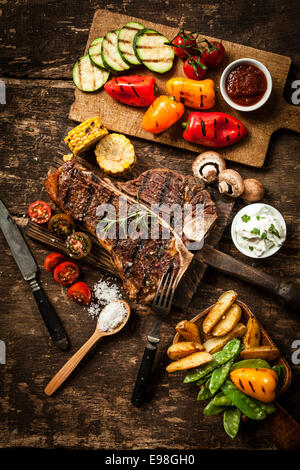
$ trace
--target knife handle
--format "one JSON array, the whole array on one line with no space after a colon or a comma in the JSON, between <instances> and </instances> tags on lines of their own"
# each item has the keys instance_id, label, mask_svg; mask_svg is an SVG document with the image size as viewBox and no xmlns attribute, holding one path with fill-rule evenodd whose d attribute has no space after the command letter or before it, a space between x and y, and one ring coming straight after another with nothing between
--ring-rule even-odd
<instances>
[{"instance_id":1,"label":"knife handle","mask_svg":"<svg viewBox=\"0 0 300 470\"><path fill-rule=\"evenodd\" d=\"M38 307L43 319L46 326L52 338L54 343L58 348L62 350L66 350L69 346L69 342L67 338L66 333L56 313L36 279L32 279L29 283L36 301Z\"/></svg>"},{"instance_id":2,"label":"knife handle","mask_svg":"<svg viewBox=\"0 0 300 470\"><path fill-rule=\"evenodd\" d=\"M140 407L144 402L149 380L151 373L156 353L157 349L157 345L152 343L147 343L137 377L133 393L131 399L132 404L137 407Z\"/></svg>"}]
</instances>

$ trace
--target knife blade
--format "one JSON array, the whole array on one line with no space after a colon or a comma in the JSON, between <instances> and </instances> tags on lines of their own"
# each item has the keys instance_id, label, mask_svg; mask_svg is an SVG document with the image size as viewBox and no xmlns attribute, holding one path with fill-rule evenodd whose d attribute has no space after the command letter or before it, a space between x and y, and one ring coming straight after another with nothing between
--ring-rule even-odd
<instances>
[{"instance_id":1,"label":"knife blade","mask_svg":"<svg viewBox=\"0 0 300 470\"><path fill-rule=\"evenodd\" d=\"M65 331L56 313L38 282L37 279L38 271L38 267L28 246L24 238L15 222L4 204L0 199L0 227L9 246L16 263L24 279L29 283L41 314L45 324L52 338L54 343L59 349L64 350L68 348L69 344Z\"/></svg>"}]
</instances>

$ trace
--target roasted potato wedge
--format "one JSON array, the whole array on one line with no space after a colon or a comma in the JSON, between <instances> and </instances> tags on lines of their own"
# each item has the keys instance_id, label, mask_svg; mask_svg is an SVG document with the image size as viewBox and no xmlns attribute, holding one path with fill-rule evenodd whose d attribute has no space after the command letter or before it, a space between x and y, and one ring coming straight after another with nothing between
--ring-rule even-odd
<instances>
[{"instance_id":1,"label":"roasted potato wedge","mask_svg":"<svg viewBox=\"0 0 300 470\"><path fill-rule=\"evenodd\" d=\"M280 356L280 352L276 347L270 346L264 345L266 346L258 346L246 349L243 350L240 355L244 359L260 358L269 361L271 361L276 359Z\"/></svg>"},{"instance_id":2,"label":"roasted potato wedge","mask_svg":"<svg viewBox=\"0 0 300 470\"><path fill-rule=\"evenodd\" d=\"M223 293L219 298L216 303L211 309L205 319L203 323L203 329L204 333L208 334L219 321L227 310L233 304L236 299L238 295L234 290L230 290Z\"/></svg>"},{"instance_id":3,"label":"roasted potato wedge","mask_svg":"<svg viewBox=\"0 0 300 470\"><path fill-rule=\"evenodd\" d=\"M214 358L209 353L202 351L204 352L197 352L190 355L174 362L168 365L166 369L168 373L171 373L176 371L190 369L204 364L209 362Z\"/></svg>"},{"instance_id":4,"label":"roasted potato wedge","mask_svg":"<svg viewBox=\"0 0 300 470\"><path fill-rule=\"evenodd\" d=\"M187 341L195 342L201 344L200 332L196 324L186 320L183 320L176 325L176 331Z\"/></svg>"},{"instance_id":5,"label":"roasted potato wedge","mask_svg":"<svg viewBox=\"0 0 300 470\"><path fill-rule=\"evenodd\" d=\"M225 313L221 320L219 321L212 331L212 335L217 337L226 335L228 333L237 325L241 317L241 313L242 313L240 306L236 304L233 304Z\"/></svg>"},{"instance_id":6,"label":"roasted potato wedge","mask_svg":"<svg viewBox=\"0 0 300 470\"><path fill-rule=\"evenodd\" d=\"M173 360L177 360L187 356L196 352L202 351L204 350L204 346L202 344L193 342L179 342L175 344L172 344L168 349L167 354L169 358Z\"/></svg>"},{"instance_id":7,"label":"roasted potato wedge","mask_svg":"<svg viewBox=\"0 0 300 470\"><path fill-rule=\"evenodd\" d=\"M251 317L248 321L247 324L247 330L245 335L243 339L243 342L245 349L252 348L260 345L261 334L260 327L258 323L255 318Z\"/></svg>"},{"instance_id":8,"label":"roasted potato wedge","mask_svg":"<svg viewBox=\"0 0 300 470\"><path fill-rule=\"evenodd\" d=\"M233 338L239 338L243 336L245 334L246 330L246 326L242 323L238 323L235 328L231 330L228 334L222 337L218 337L212 338L207 340L203 345L204 346L206 351L211 354L216 352L220 350L224 347L227 342Z\"/></svg>"}]
</instances>

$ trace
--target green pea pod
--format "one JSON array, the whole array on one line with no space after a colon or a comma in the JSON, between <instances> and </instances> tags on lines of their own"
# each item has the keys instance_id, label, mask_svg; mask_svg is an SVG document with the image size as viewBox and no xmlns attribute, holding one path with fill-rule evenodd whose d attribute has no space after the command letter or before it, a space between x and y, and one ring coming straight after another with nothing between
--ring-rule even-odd
<instances>
[{"instance_id":1,"label":"green pea pod","mask_svg":"<svg viewBox=\"0 0 300 470\"><path fill-rule=\"evenodd\" d=\"M214 406L213 401L212 399L206 406L203 411L204 415L208 416L212 416L217 414L223 411L224 411L225 407Z\"/></svg>"},{"instance_id":2,"label":"green pea pod","mask_svg":"<svg viewBox=\"0 0 300 470\"><path fill-rule=\"evenodd\" d=\"M219 392L212 400L214 405L222 407L223 406L234 406L232 401L222 392Z\"/></svg>"},{"instance_id":3,"label":"green pea pod","mask_svg":"<svg viewBox=\"0 0 300 470\"><path fill-rule=\"evenodd\" d=\"M200 379L196 382L196 385L200 386L202 385L210 379L210 378L212 374L213 373L210 373Z\"/></svg>"},{"instance_id":4,"label":"green pea pod","mask_svg":"<svg viewBox=\"0 0 300 470\"><path fill-rule=\"evenodd\" d=\"M198 401L205 400L212 397L212 393L210 391L209 386L210 380L208 380L205 385L201 388L198 394L197 399Z\"/></svg>"},{"instance_id":5,"label":"green pea pod","mask_svg":"<svg viewBox=\"0 0 300 470\"><path fill-rule=\"evenodd\" d=\"M235 438L238 432L241 418L241 411L238 409L234 407L235 408L231 408L225 409L225 410L223 418L223 423L225 432L233 439Z\"/></svg>"},{"instance_id":6,"label":"green pea pod","mask_svg":"<svg viewBox=\"0 0 300 470\"><path fill-rule=\"evenodd\" d=\"M212 374L209 384L209 389L213 396L220 388L225 381L227 377L234 360L234 358L213 371Z\"/></svg>"},{"instance_id":7,"label":"green pea pod","mask_svg":"<svg viewBox=\"0 0 300 470\"><path fill-rule=\"evenodd\" d=\"M264 368L271 369L271 366L265 360L261 359L244 359L246 360L242 360L233 364L231 368L231 371L242 368L255 368L259 369L260 368Z\"/></svg>"},{"instance_id":8,"label":"green pea pod","mask_svg":"<svg viewBox=\"0 0 300 470\"><path fill-rule=\"evenodd\" d=\"M266 418L266 412L250 397L241 392L228 378L225 383L222 385L221 389L226 396L231 399L234 405L243 413L250 418L254 420L261 420Z\"/></svg>"},{"instance_id":9,"label":"green pea pod","mask_svg":"<svg viewBox=\"0 0 300 470\"><path fill-rule=\"evenodd\" d=\"M240 350L241 342L237 339L233 339L227 343L223 350L217 352L212 354L213 360L205 365L198 368L194 369L186 375L185 380L184 378L184 383L189 383L197 381L207 375L211 372L218 367L222 365L237 355Z\"/></svg>"},{"instance_id":10,"label":"green pea pod","mask_svg":"<svg viewBox=\"0 0 300 470\"><path fill-rule=\"evenodd\" d=\"M276 365L272 367L272 371L273 370L277 373L278 377L278 381L277 388L280 388L284 379L285 375L285 369L283 365Z\"/></svg>"},{"instance_id":11,"label":"green pea pod","mask_svg":"<svg viewBox=\"0 0 300 470\"><path fill-rule=\"evenodd\" d=\"M272 402L268 403L262 402L253 398L253 399L263 410L267 415L271 414L277 410L276 405Z\"/></svg>"}]
</instances>

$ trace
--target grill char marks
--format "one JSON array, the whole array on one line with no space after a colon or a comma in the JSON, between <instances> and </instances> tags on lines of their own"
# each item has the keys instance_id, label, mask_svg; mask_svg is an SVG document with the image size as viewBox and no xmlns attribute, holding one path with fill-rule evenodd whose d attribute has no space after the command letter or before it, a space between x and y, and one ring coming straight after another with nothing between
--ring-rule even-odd
<instances>
[{"instance_id":1,"label":"grill char marks","mask_svg":"<svg viewBox=\"0 0 300 470\"><path fill-rule=\"evenodd\" d=\"M193 257L176 234L171 229L170 236L167 240L142 239L119 238L119 224L116 217L116 239L107 238L104 231L97 234L97 226L99 219L97 215L97 208L100 204L111 203L117 211L120 198L125 200L128 205L128 212L130 207L136 204L136 200L122 192L106 179L101 179L74 161L66 162L59 170L47 177L45 187L50 197L56 204L76 221L80 221L84 227L97 237L99 242L110 254L116 269L123 281L124 287L128 294L130 299L142 303L150 303L153 299L161 277L172 266L177 274L177 282L185 272ZM159 233L166 224L161 219L157 219L160 228ZM170 188L173 180L170 176ZM143 206L145 211L147 206Z\"/></svg>"}]
</instances>

